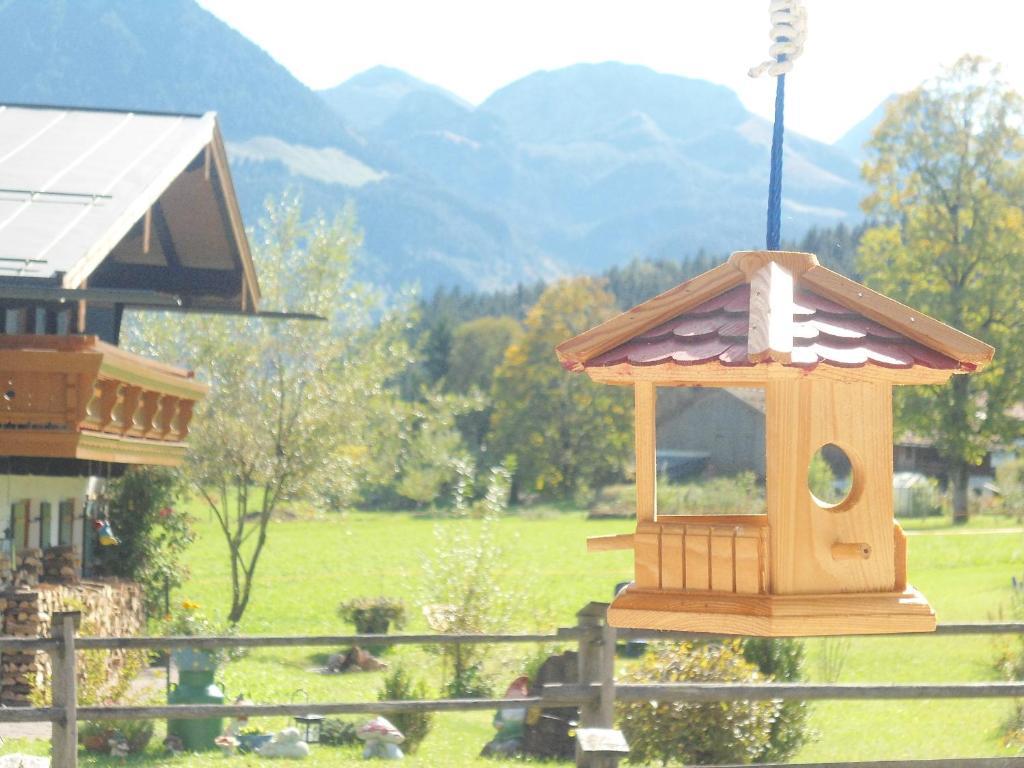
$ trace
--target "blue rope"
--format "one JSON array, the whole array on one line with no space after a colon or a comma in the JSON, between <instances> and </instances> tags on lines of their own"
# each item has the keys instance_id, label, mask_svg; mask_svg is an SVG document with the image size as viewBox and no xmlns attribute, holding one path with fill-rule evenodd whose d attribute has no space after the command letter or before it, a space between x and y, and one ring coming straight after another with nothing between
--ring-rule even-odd
<instances>
[{"instance_id":1,"label":"blue rope","mask_svg":"<svg viewBox=\"0 0 1024 768\"><path fill-rule=\"evenodd\" d=\"M781 238L782 169L783 157L785 74L777 76L777 84L773 133L771 151L769 190L768 195L766 250L779 250Z\"/></svg>"}]
</instances>

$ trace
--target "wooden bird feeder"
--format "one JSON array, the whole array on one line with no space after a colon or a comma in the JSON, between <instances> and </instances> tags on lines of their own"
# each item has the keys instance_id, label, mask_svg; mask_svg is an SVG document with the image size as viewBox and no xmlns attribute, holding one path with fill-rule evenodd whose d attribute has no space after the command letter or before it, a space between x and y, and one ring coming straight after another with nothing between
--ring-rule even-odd
<instances>
[{"instance_id":1,"label":"wooden bird feeder","mask_svg":"<svg viewBox=\"0 0 1024 768\"><path fill-rule=\"evenodd\" d=\"M612 626L773 636L922 632L935 628L935 614L923 595L907 583L905 537L893 514L893 449L892 386L945 383L952 375L976 371L993 359L992 347L823 267L812 254L776 251L735 252L725 263L559 345L557 355L567 370L587 373L595 382L634 387L635 403L636 495L637 525L634 533L588 539L590 551L633 548L636 579L618 594L607 612ZM763 387L766 411L766 515L658 515L656 507L655 409L657 387ZM832 505L817 499L808 488L808 469L813 455L827 443L839 447L850 460L852 482L845 498Z\"/></svg>"}]
</instances>

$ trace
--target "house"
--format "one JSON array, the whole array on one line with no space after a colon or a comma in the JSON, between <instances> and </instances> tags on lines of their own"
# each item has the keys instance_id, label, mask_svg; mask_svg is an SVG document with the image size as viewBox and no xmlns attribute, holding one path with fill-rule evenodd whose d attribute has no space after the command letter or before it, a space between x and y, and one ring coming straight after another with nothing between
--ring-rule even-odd
<instances>
[{"instance_id":1,"label":"house","mask_svg":"<svg viewBox=\"0 0 1024 768\"><path fill-rule=\"evenodd\" d=\"M612 625L735 634L786 635L930 631L936 619L925 597L907 583L905 537L893 517L892 388L900 385L945 383L953 374L967 374L987 364L994 354L990 346L820 266L812 254L770 251L735 252L726 263L559 345L556 351L564 367L601 383L633 387L635 402L637 521L634 533L590 539L591 550L628 548L634 551L635 578L614 600L607 615ZM674 387L746 387L765 392L766 515L659 515L656 506L656 403L659 389ZM813 457L825 450L844 453L852 469L850 487L837 499L820 499L809 486Z\"/></svg>"},{"instance_id":2,"label":"house","mask_svg":"<svg viewBox=\"0 0 1024 768\"><path fill-rule=\"evenodd\" d=\"M93 593L100 587L75 586L96 542L95 526L101 518L104 484L133 464L175 466L183 460L192 416L207 389L188 372L126 351L118 347L124 310L153 309L192 312L257 312L259 289L215 116L0 105L0 585L19 591L7 600L6 634L34 634L40 627L12 626L11 615L27 605ZM111 613L125 615L124 634L140 622L129 588L106 598L124 603ZM2 703L19 703L25 680L0 692ZM67 583L59 596L35 583L40 579Z\"/></svg>"}]
</instances>

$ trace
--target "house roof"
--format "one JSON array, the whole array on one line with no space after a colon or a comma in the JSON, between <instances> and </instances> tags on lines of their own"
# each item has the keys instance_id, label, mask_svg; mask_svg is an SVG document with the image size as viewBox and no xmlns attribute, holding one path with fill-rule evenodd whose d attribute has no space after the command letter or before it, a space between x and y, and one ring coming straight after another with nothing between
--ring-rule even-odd
<instances>
[{"instance_id":1,"label":"house roof","mask_svg":"<svg viewBox=\"0 0 1024 768\"><path fill-rule=\"evenodd\" d=\"M137 295L140 290L174 294L182 305L224 310L254 310L260 292L215 115L172 114L0 104L0 299L4 285L38 284L63 289L120 289L137 293L126 305L145 304Z\"/></svg>"},{"instance_id":2,"label":"house roof","mask_svg":"<svg viewBox=\"0 0 1024 768\"><path fill-rule=\"evenodd\" d=\"M771 377L811 375L891 381L895 383L934 383L944 381L953 373L974 371L992 360L992 347L821 266L812 254L756 251L734 253L728 262L559 345L556 352L566 369L587 371L594 379L618 384L641 379L667 384L705 383L719 386L760 383Z\"/></svg>"}]
</instances>

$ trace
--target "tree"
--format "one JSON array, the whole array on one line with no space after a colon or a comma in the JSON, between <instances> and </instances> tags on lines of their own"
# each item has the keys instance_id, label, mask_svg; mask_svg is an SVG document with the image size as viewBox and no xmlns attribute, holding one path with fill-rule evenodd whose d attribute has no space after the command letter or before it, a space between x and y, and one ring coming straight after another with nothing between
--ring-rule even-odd
<instances>
[{"instance_id":1,"label":"tree","mask_svg":"<svg viewBox=\"0 0 1024 768\"><path fill-rule=\"evenodd\" d=\"M267 542L269 521L282 501L302 497L322 497L350 491L351 456L369 452L372 441L365 431L376 411L392 407L386 384L410 362L409 348L403 341L401 318L389 314L371 323L371 294L351 279L351 261L360 241L349 212L331 220L302 221L298 200L268 205L266 216L251 239L265 307L283 310L303 310L323 315L325 323L220 316L204 317L153 317L139 329L145 346L163 359L175 359L197 370L212 386L196 418L184 475L209 506L220 527L226 545L231 575L229 622L238 623L250 602L258 562Z\"/></svg>"},{"instance_id":2,"label":"tree","mask_svg":"<svg viewBox=\"0 0 1024 768\"><path fill-rule=\"evenodd\" d=\"M522 328L519 322L508 316L485 316L460 324L453 332L447 372L444 383L444 390L464 395L474 389L485 392L490 390L495 371L503 360L505 352L509 345L519 340L522 334Z\"/></svg>"},{"instance_id":3,"label":"tree","mask_svg":"<svg viewBox=\"0 0 1024 768\"><path fill-rule=\"evenodd\" d=\"M564 496L586 487L596 486L621 477L631 441L631 411L628 391L593 383L584 375L566 373L556 361L555 345L609 318L615 311L614 300L597 279L582 277L556 283L547 288L527 315L523 340L509 347L494 379L491 449L497 456L515 455L517 459L517 488L552 496Z\"/></svg>"},{"instance_id":4,"label":"tree","mask_svg":"<svg viewBox=\"0 0 1024 768\"><path fill-rule=\"evenodd\" d=\"M493 384L494 374L503 360L507 348L522 337L522 325L510 316L495 317L485 316L461 324L454 331L448 370L444 382L444 389L449 392L465 395L472 393L489 394ZM480 403L479 409L461 415L456 421L468 448L478 457L487 449L486 440L493 411L492 405L489 401ZM492 461L498 461L503 457L497 456Z\"/></svg>"},{"instance_id":5,"label":"tree","mask_svg":"<svg viewBox=\"0 0 1024 768\"><path fill-rule=\"evenodd\" d=\"M865 178L874 187L863 208L878 222L861 238L859 267L870 285L993 345L998 351L994 362L980 376L954 376L951 385L903 390L897 401L897 422L904 430L930 436L950 467L955 522L967 520L968 473L995 445L1019 435L1020 426L1007 412L1022 396L1024 357L1019 320L1024 284L1024 137L1021 132L1024 109L1021 97L999 80L999 69L976 57L964 57L938 78L893 101L870 143Z\"/></svg>"},{"instance_id":6,"label":"tree","mask_svg":"<svg viewBox=\"0 0 1024 768\"><path fill-rule=\"evenodd\" d=\"M394 412L402 430L402 450L395 460L398 471L394 488L399 495L414 502L419 506L436 501L445 487L453 482L461 474L473 475L472 465L455 422L458 417L477 413L482 405L477 397L446 394L429 390L424 392L421 400L403 403Z\"/></svg>"}]
</instances>

